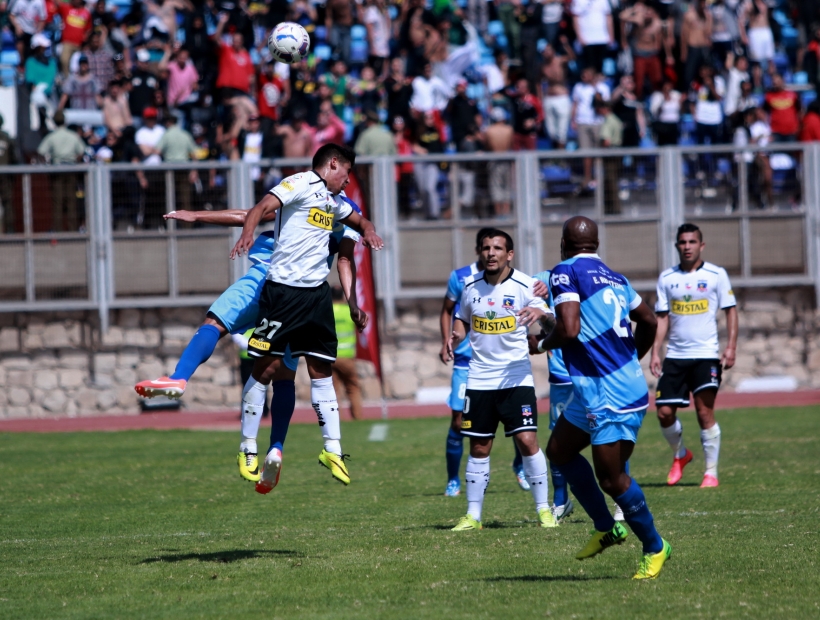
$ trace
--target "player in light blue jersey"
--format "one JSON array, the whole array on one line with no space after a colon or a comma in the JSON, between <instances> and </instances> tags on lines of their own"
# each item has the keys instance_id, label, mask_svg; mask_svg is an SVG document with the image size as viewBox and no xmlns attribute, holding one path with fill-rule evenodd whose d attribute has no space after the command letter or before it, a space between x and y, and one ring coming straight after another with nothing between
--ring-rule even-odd
<instances>
[{"instance_id":1,"label":"player in light blue jersey","mask_svg":"<svg viewBox=\"0 0 820 620\"><path fill-rule=\"evenodd\" d=\"M228 334L244 334L247 330L255 327L259 306L259 299L275 244L273 232L263 232L257 238L248 254L251 266L247 273L225 290L208 310L205 320L187 345L172 375L138 383L135 388L138 394L147 398L163 395L172 398L181 398L191 377L199 366L209 359L220 339ZM341 280L355 323L362 329L368 318L358 307L353 280L355 273L353 250L358 235L340 224L331 233L328 249L328 265L331 266L335 256L339 254L338 266ZM270 409L282 413L272 417L270 450L277 449L281 452L295 405L295 385L291 377L273 381L273 396ZM180 210L169 213L164 218L183 221L228 226L242 226L247 212L243 210L189 211ZM260 478L256 449L252 449L247 455L239 455L238 460L240 475L248 481L258 482ZM260 419L247 420L251 427L243 428L243 437L257 437ZM296 372L298 362L287 350L283 365L291 372ZM349 199L342 197L359 213L359 206Z\"/></svg>"},{"instance_id":2,"label":"player in light blue jersey","mask_svg":"<svg viewBox=\"0 0 820 620\"><path fill-rule=\"evenodd\" d=\"M453 497L460 495L460 465L463 454L463 437L460 430L467 382L467 376L472 353L469 339L465 339L456 349L453 356L453 373L451 383L451 391L448 402L452 412L452 419L446 442L446 460L448 480L444 496ZM483 228L477 232L476 243L476 251L478 258L476 262L452 271L450 275L440 317L440 325L442 338L441 361L445 364L449 362L447 347L452 332L453 318L457 311L466 280L485 268L481 263L480 244L483 236L493 228ZM515 455L512 467L521 490L530 490L524 473L522 457L514 441Z\"/></svg>"},{"instance_id":3,"label":"player in light blue jersey","mask_svg":"<svg viewBox=\"0 0 820 620\"><path fill-rule=\"evenodd\" d=\"M597 225L587 217L575 216L564 224L561 247L563 261L553 269L550 278L550 290L556 313L556 326L543 341L534 336L530 342L532 352L560 348L573 388L573 399L558 419L548 444L548 458L564 475L576 498L592 519L596 530L588 544L575 556L579 559L589 558L626 539L627 530L610 515L602 489L622 508L626 522L643 544L643 557L634 579L657 578L672 548L657 532L643 492L637 482L626 473L625 466L632 453L648 403L648 390L639 361L652 347L657 326L655 315L633 289L625 277L607 267L596 253L599 244ZM580 452L591 444L595 473ZM633 336L631 320L638 324Z\"/></svg>"}]
</instances>

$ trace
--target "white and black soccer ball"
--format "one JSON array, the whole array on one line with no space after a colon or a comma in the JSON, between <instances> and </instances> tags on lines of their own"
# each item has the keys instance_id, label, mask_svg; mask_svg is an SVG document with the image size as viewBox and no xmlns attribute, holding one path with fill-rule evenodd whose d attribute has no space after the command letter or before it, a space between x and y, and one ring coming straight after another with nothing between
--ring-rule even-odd
<instances>
[{"instance_id":1,"label":"white and black soccer ball","mask_svg":"<svg viewBox=\"0 0 820 620\"><path fill-rule=\"evenodd\" d=\"M278 61L283 63L290 64L298 62L307 56L310 46L310 40L307 31L299 24L292 22L284 22L277 25L270 34L268 41L268 48L273 58Z\"/></svg>"}]
</instances>

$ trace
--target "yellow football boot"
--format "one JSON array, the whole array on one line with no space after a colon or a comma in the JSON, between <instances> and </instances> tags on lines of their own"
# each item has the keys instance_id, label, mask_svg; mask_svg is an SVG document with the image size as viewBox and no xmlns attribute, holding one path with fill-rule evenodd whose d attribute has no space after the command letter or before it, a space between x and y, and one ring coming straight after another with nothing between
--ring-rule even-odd
<instances>
[{"instance_id":1,"label":"yellow football boot","mask_svg":"<svg viewBox=\"0 0 820 620\"><path fill-rule=\"evenodd\" d=\"M653 579L657 578L663 567L666 560L671 556L672 550L671 545L665 540L663 540L663 547L661 551L655 554L645 554L642 559L637 573L632 578L638 580L647 579Z\"/></svg>"},{"instance_id":2,"label":"yellow football boot","mask_svg":"<svg viewBox=\"0 0 820 620\"><path fill-rule=\"evenodd\" d=\"M595 556L610 546L622 544L626 539L628 535L627 530L617 521L614 527L607 532L593 531L593 536L582 550L576 554L575 558L581 560Z\"/></svg>"},{"instance_id":3,"label":"yellow football boot","mask_svg":"<svg viewBox=\"0 0 820 620\"><path fill-rule=\"evenodd\" d=\"M461 518L454 528L450 531L462 531L481 530L482 528L481 522L474 519L471 515L466 515Z\"/></svg>"},{"instance_id":4,"label":"yellow football boot","mask_svg":"<svg viewBox=\"0 0 820 620\"><path fill-rule=\"evenodd\" d=\"M338 455L323 449L318 458L319 463L330 470L333 477L345 485L350 485L350 475L343 460L350 455Z\"/></svg>"},{"instance_id":5,"label":"yellow football boot","mask_svg":"<svg viewBox=\"0 0 820 620\"><path fill-rule=\"evenodd\" d=\"M240 451L237 456L237 460L240 476L247 481L256 482L260 481L260 474L258 464L258 458L256 453L247 453Z\"/></svg>"}]
</instances>

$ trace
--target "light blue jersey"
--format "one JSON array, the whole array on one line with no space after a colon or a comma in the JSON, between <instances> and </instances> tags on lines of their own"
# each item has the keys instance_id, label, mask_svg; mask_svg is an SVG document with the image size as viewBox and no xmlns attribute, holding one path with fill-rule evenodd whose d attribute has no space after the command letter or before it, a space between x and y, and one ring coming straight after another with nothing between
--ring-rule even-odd
<instances>
[{"instance_id":1,"label":"light blue jersey","mask_svg":"<svg viewBox=\"0 0 820 620\"><path fill-rule=\"evenodd\" d=\"M580 254L557 265L552 271L550 278L551 301L556 307L563 303L580 302L580 332L578 337L562 347L563 358L578 400L589 415L607 412L626 413L644 410L648 407L648 389L638 358L628 313L640 305L641 299L624 276L608 268L596 254Z\"/></svg>"},{"instance_id":2,"label":"light blue jersey","mask_svg":"<svg viewBox=\"0 0 820 620\"><path fill-rule=\"evenodd\" d=\"M448 286L446 294L446 298L456 303L453 313L454 317L458 311L461 297L464 287L465 280L481 271L480 266L476 263L452 271L448 280ZM459 345L454 352L454 369L468 369L472 356L472 350L469 342L469 338L465 338Z\"/></svg>"},{"instance_id":3,"label":"light blue jersey","mask_svg":"<svg viewBox=\"0 0 820 620\"><path fill-rule=\"evenodd\" d=\"M563 360L563 355L560 349L548 351L549 384L554 385L571 385L570 377ZM545 270L533 276L533 278L540 280L549 287L550 270ZM554 306L551 291L547 299L547 305L554 310Z\"/></svg>"}]
</instances>

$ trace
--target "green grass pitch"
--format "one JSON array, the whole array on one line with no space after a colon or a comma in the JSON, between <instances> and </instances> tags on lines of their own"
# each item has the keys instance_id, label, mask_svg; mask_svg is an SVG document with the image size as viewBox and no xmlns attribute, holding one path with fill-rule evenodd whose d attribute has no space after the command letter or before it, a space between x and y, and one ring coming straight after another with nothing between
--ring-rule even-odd
<instances>
[{"instance_id":1,"label":"green grass pitch","mask_svg":"<svg viewBox=\"0 0 820 620\"><path fill-rule=\"evenodd\" d=\"M344 424L343 435L353 481L346 489L315 462L322 445L317 426L292 426L279 487L267 496L258 495L236 472L237 432L135 432L59 434L8 434L0 436L0 604L1 618L374 618L721 618L820 618L820 564L817 559L820 506L820 412L816 407L719 413L723 439L719 489L699 490L703 457L693 414L682 414L686 442L697 456L677 488L664 485L671 455L650 412L632 462L632 472L644 488L661 534L671 542L674 553L656 582L633 582L630 578L638 566L641 548L632 534L625 544L581 563L572 556L587 540L592 523L580 512L556 530L537 529L531 495L517 489L510 467L512 449L509 440L500 439L493 455L491 483L485 500L484 531L454 534L448 530L466 510L466 497L443 498L446 419L391 421L386 442L368 442L370 423Z\"/></svg>"}]
</instances>

